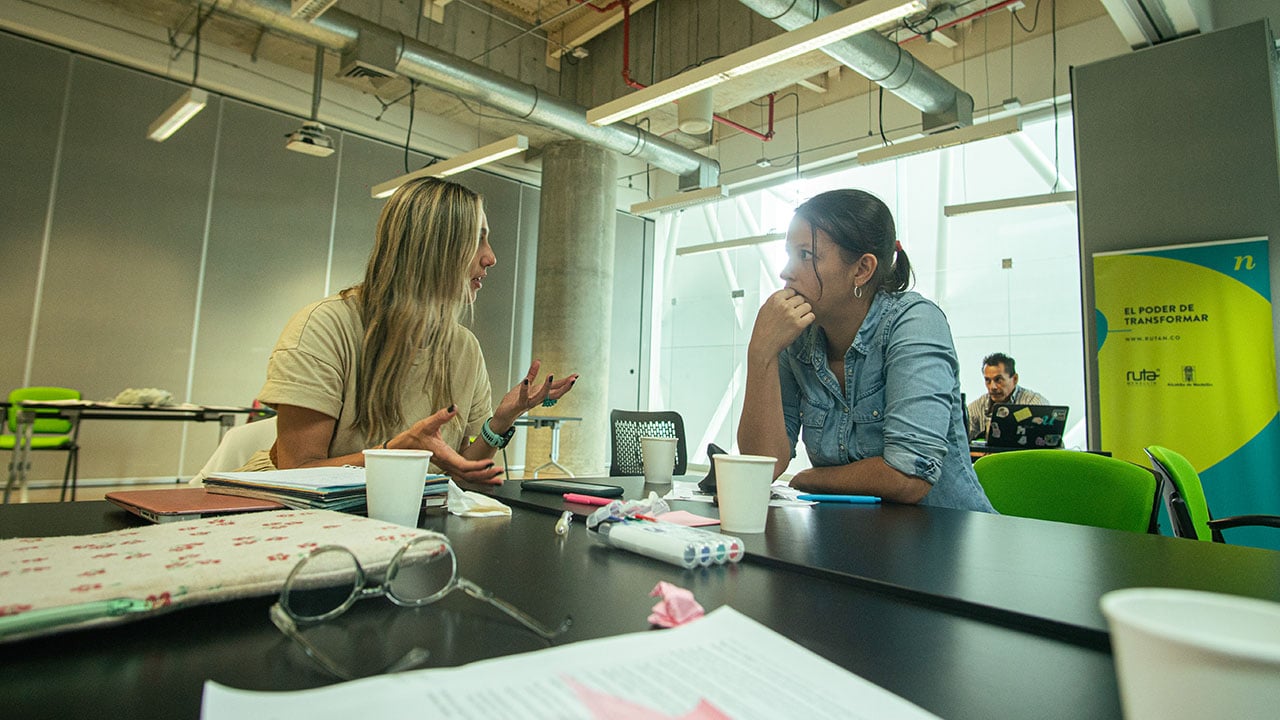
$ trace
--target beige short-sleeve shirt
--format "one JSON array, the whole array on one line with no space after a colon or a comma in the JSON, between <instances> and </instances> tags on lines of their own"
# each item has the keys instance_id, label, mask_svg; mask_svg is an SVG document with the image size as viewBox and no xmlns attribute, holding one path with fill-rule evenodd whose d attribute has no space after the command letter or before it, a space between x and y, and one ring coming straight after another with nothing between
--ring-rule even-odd
<instances>
[{"instance_id":1,"label":"beige short-sleeve shirt","mask_svg":"<svg viewBox=\"0 0 1280 720\"><path fill-rule=\"evenodd\" d=\"M338 420L329 448L329 458L359 452L388 438L371 443L354 427L356 402L356 379L363 332L357 299L334 295L305 307L290 319L274 348L268 364L267 380L257 399L268 405L287 404L312 409ZM466 438L478 435L485 420L493 414L491 388L480 345L472 332L460 326L447 358L429 358L420 351L400 396L406 425L394 431L398 434L418 420L452 404L457 404L461 423L451 422L442 429L442 437L452 448L461 449ZM430 362L448 363L450 398L433 398L426 386L425 370Z\"/></svg>"}]
</instances>

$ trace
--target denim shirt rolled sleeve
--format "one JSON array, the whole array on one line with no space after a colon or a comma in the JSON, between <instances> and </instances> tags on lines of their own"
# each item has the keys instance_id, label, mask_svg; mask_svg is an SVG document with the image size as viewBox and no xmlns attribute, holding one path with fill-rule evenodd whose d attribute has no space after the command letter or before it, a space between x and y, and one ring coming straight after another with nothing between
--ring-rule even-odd
<instances>
[{"instance_id":1,"label":"denim shirt rolled sleeve","mask_svg":"<svg viewBox=\"0 0 1280 720\"><path fill-rule=\"evenodd\" d=\"M949 326L941 309L915 292L877 294L844 359L845 386L843 390L827 364L826 339L821 327L811 326L779 356L783 412L793 456L798 439L802 438L813 466L842 466L869 457L881 457L891 467L907 475L920 478L934 486L920 504L993 512L972 469L959 394L958 365Z\"/></svg>"}]
</instances>

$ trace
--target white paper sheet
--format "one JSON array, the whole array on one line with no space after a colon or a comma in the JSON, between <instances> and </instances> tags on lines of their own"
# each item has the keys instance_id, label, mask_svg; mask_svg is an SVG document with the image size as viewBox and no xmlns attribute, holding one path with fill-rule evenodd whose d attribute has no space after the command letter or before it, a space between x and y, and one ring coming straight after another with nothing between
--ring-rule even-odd
<instances>
[{"instance_id":1,"label":"white paper sheet","mask_svg":"<svg viewBox=\"0 0 1280 720\"><path fill-rule=\"evenodd\" d=\"M726 606L693 623L672 630L650 631L583 642L451 668L422 670L349 682L313 690L275 693L235 690L210 681L205 684L201 716L206 720L240 720L248 717L269 720L431 717L438 720L489 720L496 717L538 720L619 718L709 720L713 718L768 719L784 717L896 720L936 718L917 706L845 670Z\"/></svg>"},{"instance_id":2,"label":"white paper sheet","mask_svg":"<svg viewBox=\"0 0 1280 720\"><path fill-rule=\"evenodd\" d=\"M673 481L671 490L662 497L666 500L679 500L710 503L714 500L712 495L702 493L698 488L698 482L680 481ZM769 503L771 507L785 507L808 506L818 504L812 501L800 500L795 497L801 492L792 488L784 481L775 481L771 487L772 498Z\"/></svg>"}]
</instances>

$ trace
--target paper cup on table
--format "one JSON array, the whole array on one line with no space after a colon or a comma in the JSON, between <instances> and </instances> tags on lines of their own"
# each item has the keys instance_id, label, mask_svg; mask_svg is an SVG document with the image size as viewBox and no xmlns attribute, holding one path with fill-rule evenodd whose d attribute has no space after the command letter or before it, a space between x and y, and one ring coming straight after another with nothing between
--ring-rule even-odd
<instances>
[{"instance_id":1,"label":"paper cup on table","mask_svg":"<svg viewBox=\"0 0 1280 720\"><path fill-rule=\"evenodd\" d=\"M1101 608L1108 621L1124 716L1128 720L1275 717L1280 707L1280 603L1199 591L1150 588L1135 588L1110 592L1101 597Z\"/></svg>"},{"instance_id":2,"label":"paper cup on table","mask_svg":"<svg viewBox=\"0 0 1280 720\"><path fill-rule=\"evenodd\" d=\"M368 517L409 527L417 527L431 451L421 450L374 449L363 451L366 468L366 485Z\"/></svg>"},{"instance_id":3,"label":"paper cup on table","mask_svg":"<svg viewBox=\"0 0 1280 720\"><path fill-rule=\"evenodd\" d=\"M671 484L678 442L676 438L662 437L640 437L643 471L645 482L651 484Z\"/></svg>"},{"instance_id":4,"label":"paper cup on table","mask_svg":"<svg viewBox=\"0 0 1280 720\"><path fill-rule=\"evenodd\" d=\"M776 458L766 456L718 454L712 457L715 466L717 495L722 531L736 533L759 533L765 530Z\"/></svg>"}]
</instances>

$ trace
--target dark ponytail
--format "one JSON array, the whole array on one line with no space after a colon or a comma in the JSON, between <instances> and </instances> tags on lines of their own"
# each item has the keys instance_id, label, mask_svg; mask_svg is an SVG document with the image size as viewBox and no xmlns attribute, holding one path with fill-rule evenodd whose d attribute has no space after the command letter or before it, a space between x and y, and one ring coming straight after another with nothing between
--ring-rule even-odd
<instances>
[{"instance_id":1,"label":"dark ponytail","mask_svg":"<svg viewBox=\"0 0 1280 720\"><path fill-rule=\"evenodd\" d=\"M896 293L906 290L912 284L912 273L908 257L897 242L895 224L890 210L879 198L862 190L844 189L824 192L803 203L796 211L796 215L809 223L814 230L822 230L837 244L851 263L868 252L877 258L878 266L869 288L874 291L885 290Z\"/></svg>"}]
</instances>

